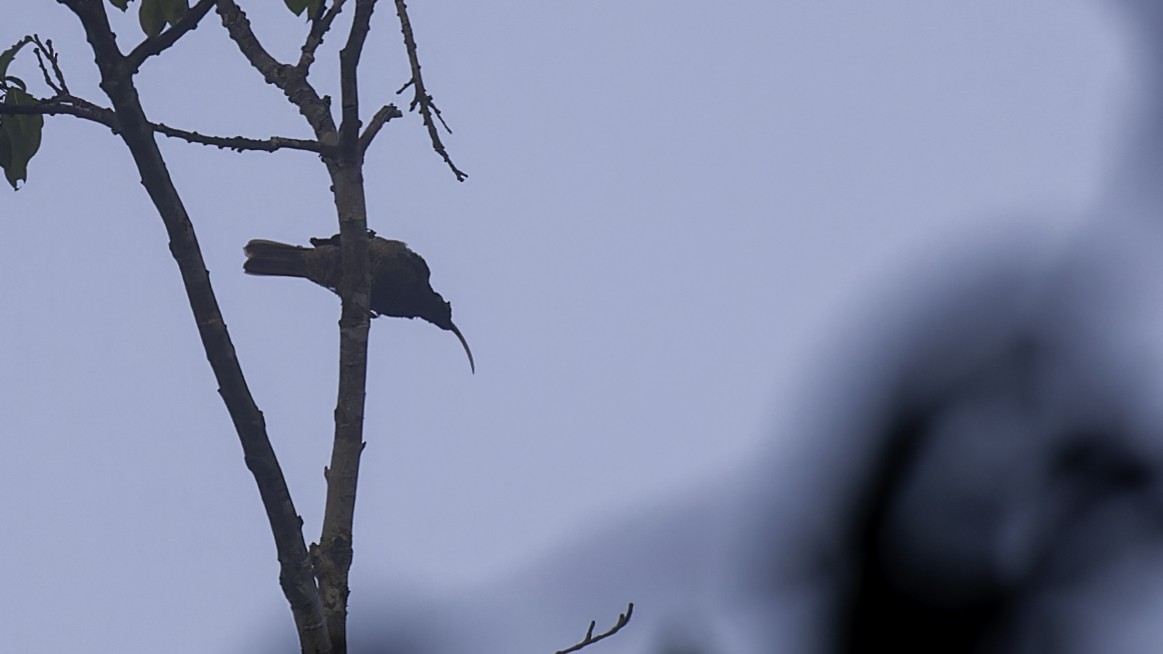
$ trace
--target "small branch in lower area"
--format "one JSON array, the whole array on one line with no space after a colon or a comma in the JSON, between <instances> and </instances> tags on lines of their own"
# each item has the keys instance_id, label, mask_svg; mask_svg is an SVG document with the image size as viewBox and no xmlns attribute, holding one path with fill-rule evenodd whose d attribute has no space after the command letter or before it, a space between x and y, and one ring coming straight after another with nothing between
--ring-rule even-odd
<instances>
[{"instance_id":1,"label":"small branch in lower area","mask_svg":"<svg viewBox=\"0 0 1163 654\"><path fill-rule=\"evenodd\" d=\"M619 615L618 619L614 625L608 630L596 635L593 632L596 626L596 621L591 621L586 635L581 641L565 649L557 651L555 654L570 654L611 636L618 632L628 624L631 618L633 610L633 602L628 604L626 612Z\"/></svg>"}]
</instances>

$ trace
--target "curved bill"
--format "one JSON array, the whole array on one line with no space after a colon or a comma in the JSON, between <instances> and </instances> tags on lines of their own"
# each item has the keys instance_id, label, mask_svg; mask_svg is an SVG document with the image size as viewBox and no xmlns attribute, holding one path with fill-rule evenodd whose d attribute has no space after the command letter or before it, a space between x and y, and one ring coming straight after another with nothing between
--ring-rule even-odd
<instances>
[{"instance_id":1,"label":"curved bill","mask_svg":"<svg viewBox=\"0 0 1163 654\"><path fill-rule=\"evenodd\" d=\"M465 338L456 326L450 322L450 329L459 339L468 357L472 373L475 374L475 365L472 353Z\"/></svg>"}]
</instances>

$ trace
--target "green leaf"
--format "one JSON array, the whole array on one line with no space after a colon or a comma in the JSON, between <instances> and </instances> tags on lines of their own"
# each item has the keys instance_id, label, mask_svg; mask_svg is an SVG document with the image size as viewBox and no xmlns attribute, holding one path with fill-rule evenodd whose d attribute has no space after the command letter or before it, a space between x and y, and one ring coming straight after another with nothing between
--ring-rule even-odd
<instances>
[{"instance_id":1,"label":"green leaf","mask_svg":"<svg viewBox=\"0 0 1163 654\"><path fill-rule=\"evenodd\" d=\"M312 0L284 0L285 4L289 10L297 16L302 15L305 9L307 9Z\"/></svg>"},{"instance_id":2,"label":"green leaf","mask_svg":"<svg viewBox=\"0 0 1163 654\"><path fill-rule=\"evenodd\" d=\"M0 54L0 79L5 79L8 67L17 53L23 46L32 41L32 35L26 35L12 46Z\"/></svg>"},{"instance_id":3,"label":"green leaf","mask_svg":"<svg viewBox=\"0 0 1163 654\"><path fill-rule=\"evenodd\" d=\"M27 160L16 162L10 160L3 167L5 177L14 190L19 190L19 183L27 180ZM5 150L11 151L11 146L7 143L7 139L5 135L0 134L0 158L2 158L3 152ZM10 154L9 159L12 159Z\"/></svg>"},{"instance_id":4,"label":"green leaf","mask_svg":"<svg viewBox=\"0 0 1163 654\"><path fill-rule=\"evenodd\" d=\"M11 166L12 152L11 144L4 130L4 126L6 121L4 117L0 117L0 169L4 170L6 174Z\"/></svg>"},{"instance_id":5,"label":"green leaf","mask_svg":"<svg viewBox=\"0 0 1163 654\"><path fill-rule=\"evenodd\" d=\"M14 189L19 189L18 183L27 179L27 165L40 147L44 120L41 114L30 114L26 115L7 115L0 117L0 167L3 167L6 179ZM5 96L5 105L35 105L37 100L22 89L10 88Z\"/></svg>"},{"instance_id":6,"label":"green leaf","mask_svg":"<svg viewBox=\"0 0 1163 654\"><path fill-rule=\"evenodd\" d=\"M110 4L124 12L128 7L128 0L109 0Z\"/></svg>"},{"instance_id":7,"label":"green leaf","mask_svg":"<svg viewBox=\"0 0 1163 654\"><path fill-rule=\"evenodd\" d=\"M189 8L188 0L163 0L162 5L162 13L166 21L171 25L175 25L187 12Z\"/></svg>"},{"instance_id":8,"label":"green leaf","mask_svg":"<svg viewBox=\"0 0 1163 654\"><path fill-rule=\"evenodd\" d=\"M163 13L162 0L142 0L139 12L139 19L140 25L146 35L151 38L160 34L164 27L166 21Z\"/></svg>"}]
</instances>

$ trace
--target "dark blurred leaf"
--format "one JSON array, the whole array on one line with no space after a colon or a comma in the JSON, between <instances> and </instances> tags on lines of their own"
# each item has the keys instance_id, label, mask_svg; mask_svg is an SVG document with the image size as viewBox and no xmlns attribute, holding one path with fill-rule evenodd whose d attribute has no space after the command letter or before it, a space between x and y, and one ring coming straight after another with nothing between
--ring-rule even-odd
<instances>
[{"instance_id":1,"label":"dark blurred leaf","mask_svg":"<svg viewBox=\"0 0 1163 654\"><path fill-rule=\"evenodd\" d=\"M324 0L284 0L285 4L291 11L297 15L303 15L304 10L307 11L306 16L309 20L312 16L318 16Z\"/></svg>"},{"instance_id":2,"label":"dark blurred leaf","mask_svg":"<svg viewBox=\"0 0 1163 654\"><path fill-rule=\"evenodd\" d=\"M14 189L18 189L18 183L27 179L27 165L40 147L44 120L42 115L36 114L27 115L10 115L0 116L0 167L3 167L6 179ZM5 105L35 105L37 100L22 89L10 88L5 97Z\"/></svg>"},{"instance_id":3,"label":"dark blurred leaf","mask_svg":"<svg viewBox=\"0 0 1163 654\"><path fill-rule=\"evenodd\" d=\"M162 12L165 19L170 25L176 24L187 12L189 8L188 0L162 0Z\"/></svg>"},{"instance_id":4,"label":"dark blurred leaf","mask_svg":"<svg viewBox=\"0 0 1163 654\"><path fill-rule=\"evenodd\" d=\"M6 121L5 117L0 116L0 168L7 173L11 163L12 154L11 149L11 145L4 131L4 125Z\"/></svg>"},{"instance_id":5,"label":"dark blurred leaf","mask_svg":"<svg viewBox=\"0 0 1163 654\"><path fill-rule=\"evenodd\" d=\"M166 20L163 11L162 0L142 0L139 12L139 21L144 33L149 37L154 37L161 33L165 25Z\"/></svg>"},{"instance_id":6,"label":"dark blurred leaf","mask_svg":"<svg viewBox=\"0 0 1163 654\"><path fill-rule=\"evenodd\" d=\"M112 5L117 8L124 12L127 10L129 0L109 0Z\"/></svg>"}]
</instances>

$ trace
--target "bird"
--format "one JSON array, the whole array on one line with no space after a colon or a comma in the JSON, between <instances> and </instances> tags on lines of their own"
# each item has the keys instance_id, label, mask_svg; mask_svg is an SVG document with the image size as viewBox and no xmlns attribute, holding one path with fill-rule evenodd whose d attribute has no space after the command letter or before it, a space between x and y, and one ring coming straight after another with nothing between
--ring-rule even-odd
<instances>
[{"instance_id":1,"label":"bird","mask_svg":"<svg viewBox=\"0 0 1163 654\"><path fill-rule=\"evenodd\" d=\"M467 341L451 319L451 304L431 288L429 269L424 259L401 241L382 238L369 229L369 253L371 274L370 307L372 318L382 315L413 319L418 317L457 336L467 355L471 369L475 374L475 362ZM311 238L309 247L262 239L251 240L243 247L246 258L243 267L244 273L262 276L277 276L305 278L338 294L338 288L342 277L340 235L336 234L328 238Z\"/></svg>"}]
</instances>

